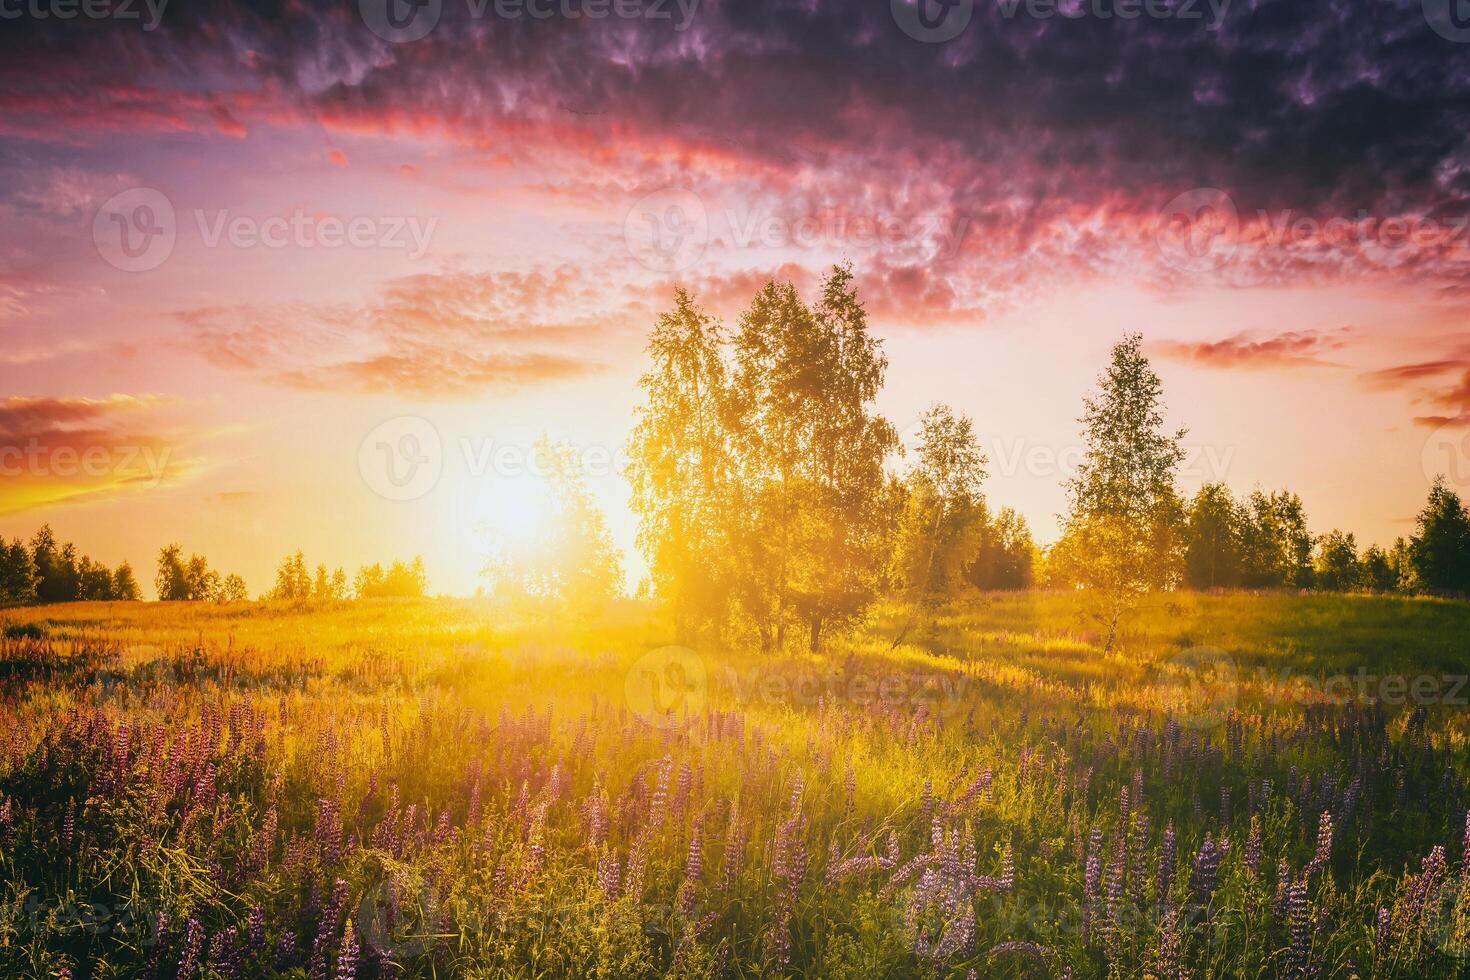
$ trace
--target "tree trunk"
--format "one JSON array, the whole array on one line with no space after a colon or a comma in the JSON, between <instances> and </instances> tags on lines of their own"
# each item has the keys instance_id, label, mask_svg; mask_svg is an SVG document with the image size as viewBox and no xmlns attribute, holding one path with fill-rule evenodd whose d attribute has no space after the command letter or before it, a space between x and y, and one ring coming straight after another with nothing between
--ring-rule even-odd
<instances>
[{"instance_id":1,"label":"tree trunk","mask_svg":"<svg viewBox=\"0 0 1470 980\"><path fill-rule=\"evenodd\" d=\"M821 616L813 616L810 623L809 644L809 650L814 653L820 651L823 622Z\"/></svg>"}]
</instances>

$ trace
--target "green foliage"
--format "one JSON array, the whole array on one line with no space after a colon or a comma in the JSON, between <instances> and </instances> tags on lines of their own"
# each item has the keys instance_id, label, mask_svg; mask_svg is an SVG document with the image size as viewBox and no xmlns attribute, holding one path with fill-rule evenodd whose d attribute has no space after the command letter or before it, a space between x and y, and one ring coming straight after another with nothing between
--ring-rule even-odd
<instances>
[{"instance_id":1,"label":"green foliage","mask_svg":"<svg viewBox=\"0 0 1470 980\"><path fill-rule=\"evenodd\" d=\"M1437 478L1432 487L1427 501L1417 518L1417 532L1409 545L1416 578L1421 587L1432 592L1451 593L1470 593L1470 518L1458 495L1446 487L1442 478Z\"/></svg>"},{"instance_id":2,"label":"green foliage","mask_svg":"<svg viewBox=\"0 0 1470 980\"><path fill-rule=\"evenodd\" d=\"M1086 453L1075 477L1068 481L1070 504L1061 541L1055 550L1054 575L1096 592L1105 604L1100 614L1107 622L1110 645L1120 617L1137 596L1177 585L1183 559L1179 531L1183 511L1175 485L1175 473L1185 453L1179 444L1185 431L1165 432L1163 419L1162 384L1143 353L1141 336L1133 333L1113 348L1109 365L1099 379L1098 393L1085 399L1081 419Z\"/></svg>"},{"instance_id":3,"label":"green foliage","mask_svg":"<svg viewBox=\"0 0 1470 980\"><path fill-rule=\"evenodd\" d=\"M838 267L826 278L818 304L807 307L791 284L770 282L756 295L727 345L720 326L695 308L686 293L676 294L676 309L660 318L649 344L653 366L642 381L646 399L631 441L629 476L640 524L639 543L649 560L655 592L673 603L683 636L694 626L727 622L759 637L763 648L783 648L788 628L805 627L811 648L819 647L825 630L841 630L857 622L877 595L887 570L895 498L882 465L898 441L892 425L871 411L887 367L878 341L872 338L848 268Z\"/></svg>"}]
</instances>

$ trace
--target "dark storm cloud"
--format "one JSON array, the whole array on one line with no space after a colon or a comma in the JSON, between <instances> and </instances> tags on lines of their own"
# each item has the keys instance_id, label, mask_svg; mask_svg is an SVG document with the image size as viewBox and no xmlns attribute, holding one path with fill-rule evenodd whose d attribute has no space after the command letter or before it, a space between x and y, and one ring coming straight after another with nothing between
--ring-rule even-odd
<instances>
[{"instance_id":1,"label":"dark storm cloud","mask_svg":"<svg viewBox=\"0 0 1470 980\"><path fill-rule=\"evenodd\" d=\"M256 125L320 122L364 132L430 133L482 147L553 139L560 145L659 145L725 155L782 170L805 166L860 180L881 179L884 168L917 168L972 203L1008 196L1093 202L1115 193L1140 201L1195 186L1222 186L1242 209L1286 207L1316 212L1460 206L1470 188L1465 171L1470 48L1442 39L1425 21L1419 0L1371 4L1290 0L1230 3L1213 31L1207 7L1202 19L1036 18L981 0L968 27L948 44L921 44L896 28L887 4L702 3L682 31L670 20L469 17L466 0L447 0L438 27L424 40L390 45L364 28L355 3L172 3L153 33L123 22L21 21L0 33L0 123L5 133L41 140L79 139L89 132L197 130L236 135Z\"/></svg>"}]
</instances>

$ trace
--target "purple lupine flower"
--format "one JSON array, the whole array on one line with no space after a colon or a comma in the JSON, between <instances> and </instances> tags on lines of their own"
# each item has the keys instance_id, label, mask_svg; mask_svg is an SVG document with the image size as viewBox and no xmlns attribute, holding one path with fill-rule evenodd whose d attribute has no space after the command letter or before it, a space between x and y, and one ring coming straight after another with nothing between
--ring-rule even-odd
<instances>
[{"instance_id":1,"label":"purple lupine flower","mask_svg":"<svg viewBox=\"0 0 1470 980\"><path fill-rule=\"evenodd\" d=\"M1250 826L1244 852L1243 861L1245 867L1253 878L1258 872L1262 848L1260 818L1253 814L1250 819Z\"/></svg>"},{"instance_id":2,"label":"purple lupine flower","mask_svg":"<svg viewBox=\"0 0 1470 980\"><path fill-rule=\"evenodd\" d=\"M1165 828L1161 844L1157 875L1156 894L1158 902L1162 905L1168 903L1170 884L1174 876L1177 857L1176 846L1176 835L1172 819Z\"/></svg>"},{"instance_id":3,"label":"purple lupine flower","mask_svg":"<svg viewBox=\"0 0 1470 980\"><path fill-rule=\"evenodd\" d=\"M187 980L193 976L197 969L204 942L204 930L202 924L192 916L187 920L185 940L178 967L178 974L179 980Z\"/></svg>"},{"instance_id":4,"label":"purple lupine flower","mask_svg":"<svg viewBox=\"0 0 1470 980\"><path fill-rule=\"evenodd\" d=\"M1388 960L1392 947L1391 915L1388 908L1380 907L1377 912L1374 943L1374 951L1375 961L1380 964Z\"/></svg>"},{"instance_id":5,"label":"purple lupine flower","mask_svg":"<svg viewBox=\"0 0 1470 980\"><path fill-rule=\"evenodd\" d=\"M355 980L357 973L358 956L359 950L352 922L350 917L346 924L341 949L338 955L335 973L336 980Z\"/></svg>"},{"instance_id":6,"label":"purple lupine flower","mask_svg":"<svg viewBox=\"0 0 1470 980\"><path fill-rule=\"evenodd\" d=\"M234 928L229 928L215 935L211 941L209 951L209 964L225 980L239 980L241 967L238 934Z\"/></svg>"},{"instance_id":7,"label":"purple lupine flower","mask_svg":"<svg viewBox=\"0 0 1470 980\"><path fill-rule=\"evenodd\" d=\"M1096 827L1091 830L1084 876L1084 903L1082 929L1084 941L1091 935L1098 917L1101 869L1100 857L1101 839L1101 829Z\"/></svg>"},{"instance_id":8,"label":"purple lupine flower","mask_svg":"<svg viewBox=\"0 0 1470 980\"><path fill-rule=\"evenodd\" d=\"M1294 977L1305 977L1310 975L1311 916L1307 901L1307 880L1304 875L1300 880L1290 883L1287 887L1287 915L1291 941L1288 953L1288 974Z\"/></svg>"},{"instance_id":9,"label":"purple lupine flower","mask_svg":"<svg viewBox=\"0 0 1470 980\"><path fill-rule=\"evenodd\" d=\"M1211 835L1207 833L1202 844L1195 857L1190 878L1190 889L1192 897L1199 905L1208 905L1215 888L1221 853Z\"/></svg>"},{"instance_id":10,"label":"purple lupine flower","mask_svg":"<svg viewBox=\"0 0 1470 980\"><path fill-rule=\"evenodd\" d=\"M265 927L264 912L262 906L256 905L250 909L247 922L247 936L251 952L259 952L264 949L265 935Z\"/></svg>"},{"instance_id":11,"label":"purple lupine flower","mask_svg":"<svg viewBox=\"0 0 1470 980\"><path fill-rule=\"evenodd\" d=\"M1330 812L1325 810L1321 812L1314 855L1303 872L1303 881L1307 880L1328 863L1332 849L1334 828Z\"/></svg>"}]
</instances>

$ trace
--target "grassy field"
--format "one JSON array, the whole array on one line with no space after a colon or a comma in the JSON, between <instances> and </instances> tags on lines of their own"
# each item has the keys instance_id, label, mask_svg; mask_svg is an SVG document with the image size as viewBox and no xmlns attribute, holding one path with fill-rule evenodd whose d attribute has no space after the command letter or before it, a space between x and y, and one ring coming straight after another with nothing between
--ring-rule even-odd
<instances>
[{"instance_id":1,"label":"grassy field","mask_svg":"<svg viewBox=\"0 0 1470 980\"><path fill-rule=\"evenodd\" d=\"M679 646L656 613L630 602L590 626L519 615L471 600L367 601L325 606L94 604L0 610L0 867L0 976L503 976L1452 977L1470 967L1470 876L1465 859L1470 691L1462 690L1470 605L1429 600L1300 595L1167 595L1147 602L1106 655L1076 594L989 595L946 610L892 648L905 616L892 609L818 656Z\"/></svg>"}]
</instances>

